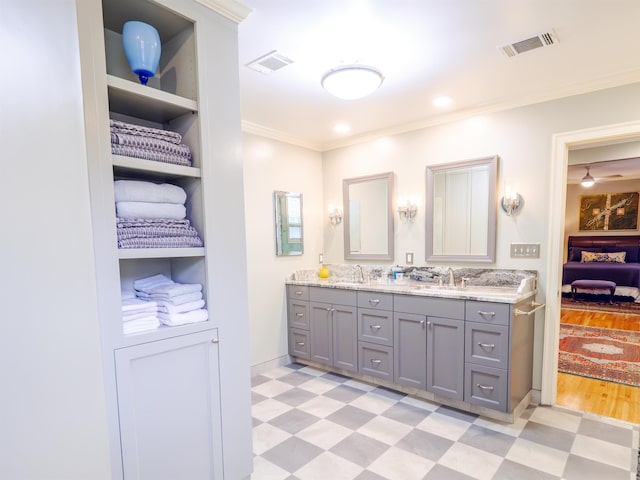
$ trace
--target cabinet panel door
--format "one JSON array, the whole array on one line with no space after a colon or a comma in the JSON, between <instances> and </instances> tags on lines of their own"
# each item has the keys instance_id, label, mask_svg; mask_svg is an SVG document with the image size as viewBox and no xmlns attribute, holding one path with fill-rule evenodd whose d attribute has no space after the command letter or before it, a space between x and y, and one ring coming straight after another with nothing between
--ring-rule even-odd
<instances>
[{"instance_id":1,"label":"cabinet panel door","mask_svg":"<svg viewBox=\"0 0 640 480\"><path fill-rule=\"evenodd\" d=\"M298 357L308 359L310 358L309 341L309 331L291 328L289 330L289 354L294 357Z\"/></svg>"},{"instance_id":2,"label":"cabinet panel door","mask_svg":"<svg viewBox=\"0 0 640 480\"><path fill-rule=\"evenodd\" d=\"M392 312L360 308L358 308L358 335L359 340L389 346L393 346L393 317Z\"/></svg>"},{"instance_id":3,"label":"cabinet panel door","mask_svg":"<svg viewBox=\"0 0 640 480\"><path fill-rule=\"evenodd\" d=\"M466 322L465 343L465 358L466 362L504 369L508 369L509 349L509 333L508 326L473 322Z\"/></svg>"},{"instance_id":4,"label":"cabinet panel door","mask_svg":"<svg viewBox=\"0 0 640 480\"><path fill-rule=\"evenodd\" d=\"M294 299L288 301L288 317L289 327L301 329L305 330L309 330L309 302Z\"/></svg>"},{"instance_id":5,"label":"cabinet panel door","mask_svg":"<svg viewBox=\"0 0 640 480\"><path fill-rule=\"evenodd\" d=\"M439 395L459 400L463 400L464 356L464 321L445 318L427 317L427 390Z\"/></svg>"},{"instance_id":6,"label":"cabinet panel door","mask_svg":"<svg viewBox=\"0 0 640 480\"><path fill-rule=\"evenodd\" d=\"M222 478L219 387L218 364L217 331L212 330L115 350L115 358L121 442L124 475L126 479L154 480L162 478L215 479Z\"/></svg>"},{"instance_id":7,"label":"cabinet panel door","mask_svg":"<svg viewBox=\"0 0 640 480\"><path fill-rule=\"evenodd\" d=\"M358 366L357 361L357 331L356 308L347 306L334 305L332 309L333 319L333 366L351 371L357 371Z\"/></svg>"},{"instance_id":8,"label":"cabinet panel door","mask_svg":"<svg viewBox=\"0 0 640 480\"><path fill-rule=\"evenodd\" d=\"M327 365L332 365L332 343L333 339L332 310L331 304L311 302L310 306L310 359Z\"/></svg>"},{"instance_id":9,"label":"cabinet panel door","mask_svg":"<svg viewBox=\"0 0 640 480\"><path fill-rule=\"evenodd\" d=\"M359 366L359 373L381 378L389 381L393 381L393 348L388 346L373 344L365 342L358 342L359 354L358 353Z\"/></svg>"},{"instance_id":10,"label":"cabinet panel door","mask_svg":"<svg viewBox=\"0 0 640 480\"><path fill-rule=\"evenodd\" d=\"M403 385L426 390L426 373L427 351L426 328L426 317L422 315L395 313L394 318L394 382Z\"/></svg>"}]
</instances>

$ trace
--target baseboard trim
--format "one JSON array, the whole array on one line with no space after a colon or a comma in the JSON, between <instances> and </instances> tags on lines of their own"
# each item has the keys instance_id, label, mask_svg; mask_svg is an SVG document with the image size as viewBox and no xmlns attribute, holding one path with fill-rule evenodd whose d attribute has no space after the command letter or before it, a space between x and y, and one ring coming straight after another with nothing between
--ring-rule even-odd
<instances>
[{"instance_id":1,"label":"baseboard trim","mask_svg":"<svg viewBox=\"0 0 640 480\"><path fill-rule=\"evenodd\" d=\"M292 359L289 355L286 355L258 364L251 366L251 377L254 377L272 369L276 368L292 363Z\"/></svg>"}]
</instances>

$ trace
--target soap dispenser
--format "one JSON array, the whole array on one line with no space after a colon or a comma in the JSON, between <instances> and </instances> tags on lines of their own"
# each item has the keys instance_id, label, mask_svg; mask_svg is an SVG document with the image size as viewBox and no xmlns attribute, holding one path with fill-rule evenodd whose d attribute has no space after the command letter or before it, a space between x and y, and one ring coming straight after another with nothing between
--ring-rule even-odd
<instances>
[{"instance_id":1,"label":"soap dispenser","mask_svg":"<svg viewBox=\"0 0 640 480\"><path fill-rule=\"evenodd\" d=\"M325 279L329 277L330 273L327 267L323 264L322 265L318 274L320 278L321 278Z\"/></svg>"}]
</instances>

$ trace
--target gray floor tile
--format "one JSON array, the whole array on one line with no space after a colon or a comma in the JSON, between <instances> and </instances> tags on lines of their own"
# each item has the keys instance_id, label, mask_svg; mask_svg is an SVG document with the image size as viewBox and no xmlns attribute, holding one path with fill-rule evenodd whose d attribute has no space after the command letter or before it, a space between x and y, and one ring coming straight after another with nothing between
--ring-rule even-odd
<instances>
[{"instance_id":1,"label":"gray floor tile","mask_svg":"<svg viewBox=\"0 0 640 480\"><path fill-rule=\"evenodd\" d=\"M431 413L423 409L404 403L397 403L391 407L382 414L384 416L408 425L415 426L426 418Z\"/></svg>"},{"instance_id":2,"label":"gray floor tile","mask_svg":"<svg viewBox=\"0 0 640 480\"><path fill-rule=\"evenodd\" d=\"M388 398L399 401L406 396L406 394L395 390L384 387L376 387L370 392L378 395Z\"/></svg>"},{"instance_id":3,"label":"gray floor tile","mask_svg":"<svg viewBox=\"0 0 640 480\"><path fill-rule=\"evenodd\" d=\"M563 476L563 479L568 480L629 480L629 472L621 469L597 462L575 455L569 455Z\"/></svg>"},{"instance_id":4,"label":"gray floor tile","mask_svg":"<svg viewBox=\"0 0 640 480\"><path fill-rule=\"evenodd\" d=\"M372 413L363 410L349 405L347 405L326 417L329 420L351 429L356 430L376 416Z\"/></svg>"},{"instance_id":5,"label":"gray floor tile","mask_svg":"<svg viewBox=\"0 0 640 480\"><path fill-rule=\"evenodd\" d=\"M354 480L390 480L388 479L368 470L364 470L361 474L357 476Z\"/></svg>"},{"instance_id":6,"label":"gray floor tile","mask_svg":"<svg viewBox=\"0 0 640 480\"><path fill-rule=\"evenodd\" d=\"M623 446L631 446L633 431L630 429L608 424L585 418L580 423L577 433L613 443Z\"/></svg>"},{"instance_id":7,"label":"gray floor tile","mask_svg":"<svg viewBox=\"0 0 640 480\"><path fill-rule=\"evenodd\" d=\"M306 367L307 366L302 364L296 363L286 364L286 368L289 368L293 370L298 370Z\"/></svg>"},{"instance_id":8,"label":"gray floor tile","mask_svg":"<svg viewBox=\"0 0 640 480\"><path fill-rule=\"evenodd\" d=\"M325 374L320 377L321 378L325 380L333 381L337 383L343 383L351 379L352 378L348 377L335 373L330 372Z\"/></svg>"},{"instance_id":9,"label":"gray floor tile","mask_svg":"<svg viewBox=\"0 0 640 480\"><path fill-rule=\"evenodd\" d=\"M396 447L400 448L435 462L437 462L440 458L454 443L453 441L425 431L415 429L410 432L397 443Z\"/></svg>"},{"instance_id":10,"label":"gray floor tile","mask_svg":"<svg viewBox=\"0 0 640 480\"><path fill-rule=\"evenodd\" d=\"M475 480L474 478L461 473L444 466L436 464L427 474L424 478L424 480Z\"/></svg>"},{"instance_id":11,"label":"gray floor tile","mask_svg":"<svg viewBox=\"0 0 640 480\"><path fill-rule=\"evenodd\" d=\"M316 396L312 393L302 389L295 387L274 397L274 399L292 406L292 407L296 407Z\"/></svg>"},{"instance_id":12,"label":"gray floor tile","mask_svg":"<svg viewBox=\"0 0 640 480\"><path fill-rule=\"evenodd\" d=\"M254 405L261 402L262 401L267 399L268 397L262 395L252 391L252 405Z\"/></svg>"},{"instance_id":13,"label":"gray floor tile","mask_svg":"<svg viewBox=\"0 0 640 480\"><path fill-rule=\"evenodd\" d=\"M281 429L291 434L295 434L305 428L319 420L319 418L306 412L297 409L293 409L270 420L268 423Z\"/></svg>"},{"instance_id":14,"label":"gray floor tile","mask_svg":"<svg viewBox=\"0 0 640 480\"><path fill-rule=\"evenodd\" d=\"M492 480L558 480L561 478L554 475L534 469L524 465L505 459L496 472Z\"/></svg>"},{"instance_id":15,"label":"gray floor tile","mask_svg":"<svg viewBox=\"0 0 640 480\"><path fill-rule=\"evenodd\" d=\"M254 417L252 417L252 427L254 427L258 426L263 423L262 421Z\"/></svg>"},{"instance_id":16,"label":"gray floor tile","mask_svg":"<svg viewBox=\"0 0 640 480\"><path fill-rule=\"evenodd\" d=\"M347 403L348 403L365 394L365 392L347 385L340 385L335 388L324 393L323 395L330 398Z\"/></svg>"},{"instance_id":17,"label":"gray floor tile","mask_svg":"<svg viewBox=\"0 0 640 480\"><path fill-rule=\"evenodd\" d=\"M516 439L515 437L497 432L486 428L480 427L476 425L472 425L458 441L485 451L491 453L504 457L512 446Z\"/></svg>"},{"instance_id":18,"label":"gray floor tile","mask_svg":"<svg viewBox=\"0 0 640 480\"><path fill-rule=\"evenodd\" d=\"M552 427L535 422L529 421L521 433L519 437L527 440L543 445L567 452L571 450L575 437L575 435L565 430Z\"/></svg>"},{"instance_id":19,"label":"gray floor tile","mask_svg":"<svg viewBox=\"0 0 640 480\"><path fill-rule=\"evenodd\" d=\"M279 377L278 380L286 383L290 385L297 386L310 380L314 378L313 376L300 372L293 371L292 373Z\"/></svg>"},{"instance_id":20,"label":"gray floor tile","mask_svg":"<svg viewBox=\"0 0 640 480\"><path fill-rule=\"evenodd\" d=\"M467 421L471 423L476 419L477 419L479 415L468 412L463 411L447 406L443 405L436 409L436 412L445 415L461 420Z\"/></svg>"},{"instance_id":21,"label":"gray floor tile","mask_svg":"<svg viewBox=\"0 0 640 480\"><path fill-rule=\"evenodd\" d=\"M355 432L343 440L330 449L331 452L344 458L359 466L366 467L388 450L389 446L365 435Z\"/></svg>"},{"instance_id":22,"label":"gray floor tile","mask_svg":"<svg viewBox=\"0 0 640 480\"><path fill-rule=\"evenodd\" d=\"M262 384L272 380L272 379L262 375L257 375L251 378L251 386L254 387Z\"/></svg>"},{"instance_id":23,"label":"gray floor tile","mask_svg":"<svg viewBox=\"0 0 640 480\"><path fill-rule=\"evenodd\" d=\"M323 450L305 441L295 437L291 437L263 454L262 457L281 468L289 472L294 472L320 454Z\"/></svg>"}]
</instances>

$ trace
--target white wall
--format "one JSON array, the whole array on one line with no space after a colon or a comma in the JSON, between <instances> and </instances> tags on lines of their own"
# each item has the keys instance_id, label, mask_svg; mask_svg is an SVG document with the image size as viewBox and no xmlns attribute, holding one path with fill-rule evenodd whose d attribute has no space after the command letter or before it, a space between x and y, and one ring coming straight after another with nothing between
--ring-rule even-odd
<instances>
[{"instance_id":1,"label":"white wall","mask_svg":"<svg viewBox=\"0 0 640 480\"><path fill-rule=\"evenodd\" d=\"M0 238L0 264L2 269L0 343L0 477L8 479L111 479L104 387L103 383L84 133L75 0L59 0L47 2L32 0L2 1L0 20L0 42L3 46L3 60L0 64L2 158L0 162L0 209L2 213L2 234Z\"/></svg>"},{"instance_id":2,"label":"white wall","mask_svg":"<svg viewBox=\"0 0 640 480\"><path fill-rule=\"evenodd\" d=\"M320 153L246 133L243 137L244 182L249 292L249 310L251 365L255 367L287 355L287 334L285 289L284 282L287 276L299 269L319 268L318 255L322 251L323 229L328 222L327 208L323 208L322 189L322 166ZM304 253L300 256L277 257L275 253L275 228L273 194L275 190L302 193Z\"/></svg>"},{"instance_id":3,"label":"white wall","mask_svg":"<svg viewBox=\"0 0 640 480\"><path fill-rule=\"evenodd\" d=\"M499 268L517 268L538 270L540 279L538 300L543 302L547 279L546 266L550 208L564 208L564 205L549 205L550 192L549 187L552 134L634 120L640 115L640 83L625 86L480 116L334 150L323 154L324 192L325 204L341 204L342 179L393 170L396 174L396 197L418 195L422 200L415 223L411 224L396 223L395 263L402 263L406 252L414 252L416 265L425 265L425 228L424 224L425 166L435 164L476 158L496 154L500 156L498 186L501 197L505 181L524 197L524 207L518 215L509 217L498 211L496 263L492 266ZM329 262L343 262L342 225L335 229L325 228L325 259ZM535 242L541 244L541 257L537 259L512 259L509 255L510 242ZM534 382L536 388L540 387L543 314L538 314L536 321L536 352Z\"/></svg>"}]
</instances>

